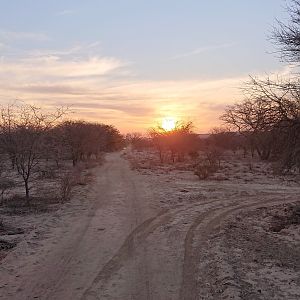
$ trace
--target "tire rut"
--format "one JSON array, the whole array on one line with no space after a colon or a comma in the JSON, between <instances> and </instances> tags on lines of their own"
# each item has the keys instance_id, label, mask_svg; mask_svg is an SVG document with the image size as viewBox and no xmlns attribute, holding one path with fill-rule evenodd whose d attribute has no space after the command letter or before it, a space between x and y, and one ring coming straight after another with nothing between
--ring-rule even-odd
<instances>
[{"instance_id":1,"label":"tire rut","mask_svg":"<svg viewBox=\"0 0 300 300\"><path fill-rule=\"evenodd\" d=\"M82 239L87 231L94 216L96 211L101 204L99 201L94 201L88 209L87 215L87 219L85 225L81 228L76 237L72 242L72 244L67 250L56 265L57 265L57 269L54 276L53 282L47 282L46 284L43 282L41 286L39 285L32 287L32 290L41 291L40 287L43 286L43 291L45 285L49 285L51 284L51 288L48 288L46 294L44 291L42 298L46 300L51 299L53 292L55 292L63 279L68 273L70 271L68 266L69 266L76 255L76 251L74 251L73 245L77 245L77 246L81 243ZM102 172L107 173L108 167L107 165ZM107 181L106 183L103 185L107 185Z\"/></svg>"},{"instance_id":2,"label":"tire rut","mask_svg":"<svg viewBox=\"0 0 300 300\"><path fill-rule=\"evenodd\" d=\"M222 202L219 200L211 200L196 204L192 204L187 207L183 207L180 205L173 207L173 209L165 209L163 210L155 216L148 219L134 229L126 238L123 244L115 254L104 266L101 270L96 276L90 285L83 294L81 299L87 299L88 296L91 296L95 299L99 299L96 293L92 291L93 286L97 285L101 282L103 284L107 283L114 274L121 269L125 262L133 257L135 253L135 248L139 245L152 233L159 227L168 223L175 216L179 213L192 209L196 207L203 206L208 204L212 204ZM155 223L158 219L159 221Z\"/></svg>"},{"instance_id":3,"label":"tire rut","mask_svg":"<svg viewBox=\"0 0 300 300\"><path fill-rule=\"evenodd\" d=\"M266 206L287 203L287 199L283 200L268 200L263 203L258 201L242 205L230 205L226 207L213 209L208 213L200 214L188 230L185 240L185 248L183 268L182 281L179 300L194 300L198 299L197 280L197 268L200 257L198 247L193 246L196 230L198 230L197 235L199 236L198 241L204 243L207 239L220 225L223 220L236 213L244 209L249 208L253 209ZM199 229L200 225L205 225L203 228ZM295 200L289 201L294 202Z\"/></svg>"}]
</instances>

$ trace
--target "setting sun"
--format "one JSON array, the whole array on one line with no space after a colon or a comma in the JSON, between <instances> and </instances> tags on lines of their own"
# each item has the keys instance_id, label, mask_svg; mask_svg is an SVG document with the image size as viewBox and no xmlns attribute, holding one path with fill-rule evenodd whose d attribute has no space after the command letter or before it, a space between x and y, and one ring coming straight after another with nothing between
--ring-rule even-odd
<instances>
[{"instance_id":1,"label":"setting sun","mask_svg":"<svg viewBox=\"0 0 300 300\"><path fill-rule=\"evenodd\" d=\"M167 117L162 120L162 128L167 131L169 131L173 130L176 126L176 121L175 119L171 117Z\"/></svg>"}]
</instances>

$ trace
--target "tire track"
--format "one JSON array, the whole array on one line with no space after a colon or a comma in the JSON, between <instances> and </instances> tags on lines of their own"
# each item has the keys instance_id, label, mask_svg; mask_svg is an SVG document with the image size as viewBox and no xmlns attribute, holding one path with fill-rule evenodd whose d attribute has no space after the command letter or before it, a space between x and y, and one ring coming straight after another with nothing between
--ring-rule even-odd
<instances>
[{"instance_id":1,"label":"tire track","mask_svg":"<svg viewBox=\"0 0 300 300\"><path fill-rule=\"evenodd\" d=\"M88 208L86 215L85 225L81 227L77 233L76 236L64 251L59 261L55 265L55 272L52 271L53 275L50 281L47 277L47 282L43 281L37 281L39 283L31 287L31 294L35 294L40 299L52 299L52 295L57 289L60 285L65 276L70 272L69 266L72 262L78 251L74 251L74 246L75 244L77 249L86 233L88 230L96 211L103 202L95 200L91 204ZM103 175L105 182L101 184L106 187L108 183L108 177ZM103 173L107 173L109 166L107 164L104 168ZM31 296L22 296L22 299L32 299ZM48 263L53 269L53 259ZM103 193L102 200L106 198ZM42 291L43 295L39 295ZM93 192L96 193L95 189Z\"/></svg>"},{"instance_id":2,"label":"tire track","mask_svg":"<svg viewBox=\"0 0 300 300\"><path fill-rule=\"evenodd\" d=\"M196 230L199 237L198 242L205 242L208 238L220 225L223 220L240 211L247 208L255 209L260 207L269 206L290 202L291 203L296 200L289 201L286 199L284 200L267 200L263 203L259 201L242 205L230 205L224 208L216 208L207 213L200 214L188 230L185 240L185 248L183 268L182 281L179 300L194 300L198 299L197 282L197 268L200 257L198 247L193 246ZM198 229L202 224L202 228Z\"/></svg>"},{"instance_id":3,"label":"tire track","mask_svg":"<svg viewBox=\"0 0 300 300\"><path fill-rule=\"evenodd\" d=\"M194 268L190 266L193 264L188 262L190 258L194 256L194 249L190 246L186 245L192 245L194 238L195 231L204 220L214 215L215 213L228 207L239 206L235 209L240 209L244 207L252 206L258 203L262 205L266 203L257 202L238 206L238 204L233 204L224 206L224 200L215 199L195 204L196 203L183 207L182 205L178 205L170 209L165 209L161 211L156 215L146 220L134 229L127 237L119 249L110 260L109 260L95 277L89 286L84 292L81 299L89 299L89 295L95 299L99 299L97 293L92 289L95 287L101 282L102 285L107 284L113 275L117 273L126 262L134 257L136 250L146 239L150 235L159 227L166 224L174 218L178 214L200 206L203 206L211 204L222 205L222 207L218 207L208 212L205 212L198 216L189 229L185 239L184 262L183 273L185 274L184 278L184 282L182 285L180 295L185 295L184 294L186 290L194 291L196 287L196 283L193 279L194 273L195 275ZM181 296L180 300L187 299L195 299L193 298L183 298ZM212 209L211 207L206 209Z\"/></svg>"},{"instance_id":4,"label":"tire track","mask_svg":"<svg viewBox=\"0 0 300 300\"><path fill-rule=\"evenodd\" d=\"M126 238L123 244L115 254L104 266L96 276L90 285L83 294L81 299L88 299L87 296L92 296L96 299L99 299L95 292L91 291L93 287L101 282L103 284L107 283L112 276L120 270L124 263L133 257L135 253L135 249L142 243L146 240L145 239L159 227L168 223L173 217L182 212L197 207L221 202L221 200L209 200L211 201L202 202L198 204L192 204L187 207L182 207L182 205L175 206L172 210L168 209L163 210L153 217L148 219L134 229ZM154 222L160 220L156 223Z\"/></svg>"},{"instance_id":5,"label":"tire track","mask_svg":"<svg viewBox=\"0 0 300 300\"><path fill-rule=\"evenodd\" d=\"M127 261L134 253L134 245L137 239L141 239L139 235L145 229L156 219L160 216L166 213L166 211L162 211L157 215L148 219L134 229L127 237L122 245L117 252L104 266L94 279L90 286L83 294L82 299L86 299L86 297L94 293L90 291L91 287L97 284L101 281L108 281L112 274L116 272L122 267L123 263Z\"/></svg>"}]
</instances>

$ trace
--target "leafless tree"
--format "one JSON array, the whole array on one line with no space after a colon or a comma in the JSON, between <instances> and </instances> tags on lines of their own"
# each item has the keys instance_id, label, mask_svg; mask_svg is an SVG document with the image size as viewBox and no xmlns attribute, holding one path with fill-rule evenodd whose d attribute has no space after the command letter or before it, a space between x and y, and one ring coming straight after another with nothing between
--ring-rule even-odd
<instances>
[{"instance_id":1,"label":"leafless tree","mask_svg":"<svg viewBox=\"0 0 300 300\"><path fill-rule=\"evenodd\" d=\"M15 187L15 182L9 179L5 178L1 178L0 181L0 205L3 205L5 196L9 191L11 189L14 187Z\"/></svg>"},{"instance_id":2,"label":"leafless tree","mask_svg":"<svg viewBox=\"0 0 300 300\"><path fill-rule=\"evenodd\" d=\"M184 160L186 154L194 152L198 150L199 143L199 139L197 135L193 133L193 126L192 122L178 122L173 130L168 131L159 126L152 128L149 132L153 144L156 148L158 150L161 162L163 162L168 153L172 162Z\"/></svg>"},{"instance_id":3,"label":"leafless tree","mask_svg":"<svg viewBox=\"0 0 300 300\"><path fill-rule=\"evenodd\" d=\"M263 79L258 79L253 77L245 84L243 88L246 98L243 102L228 107L221 119L227 123L244 135L249 144L255 148L262 159L276 158L282 161L283 167L289 169L296 165L300 166L300 85L299 74L295 73L291 79L279 77L275 80L269 78ZM277 20L277 26L273 28L272 40L277 47L282 59L285 61L298 64L300 61L300 0L293 0L288 8L290 18L289 22L285 23Z\"/></svg>"},{"instance_id":4,"label":"leafless tree","mask_svg":"<svg viewBox=\"0 0 300 300\"><path fill-rule=\"evenodd\" d=\"M234 154L239 146L240 140L240 139L239 135L234 131L233 132L230 128L224 127L216 127L218 128L213 128L208 138L208 142L210 146L217 149L226 150L231 150Z\"/></svg>"},{"instance_id":5,"label":"leafless tree","mask_svg":"<svg viewBox=\"0 0 300 300\"><path fill-rule=\"evenodd\" d=\"M164 161L164 153L167 149L167 145L165 137L165 131L163 128L159 127L155 128L150 129L149 134L150 137L152 141L153 146L155 147L159 154L160 162L163 163Z\"/></svg>"},{"instance_id":6,"label":"leafless tree","mask_svg":"<svg viewBox=\"0 0 300 300\"><path fill-rule=\"evenodd\" d=\"M44 113L41 109L31 105L23 105L19 106L15 105L10 105L1 108L0 123L0 141L2 146L11 159L13 166L15 166L24 183L27 204L29 204L30 198L30 180L35 172L43 154L42 140L44 137L56 124L65 113L65 108L58 109L53 113Z\"/></svg>"},{"instance_id":7,"label":"leafless tree","mask_svg":"<svg viewBox=\"0 0 300 300\"><path fill-rule=\"evenodd\" d=\"M261 159L268 159L272 156L276 156L281 158L285 157L289 158L289 162L284 164L292 166L293 164L291 159L294 157L294 162L298 161L300 138L300 86L298 82L294 80L282 80L278 78L276 82L269 79L262 80L251 77L249 82L244 85L244 91L247 98L242 102L228 107L221 118L225 123L232 126L246 137L250 145L253 145Z\"/></svg>"},{"instance_id":8,"label":"leafless tree","mask_svg":"<svg viewBox=\"0 0 300 300\"><path fill-rule=\"evenodd\" d=\"M287 9L290 15L290 19L288 23L284 23L280 21L277 21L277 26L273 28L273 33L271 37L273 41L278 47L278 51L281 55L281 58L285 61L296 63L299 63L300 59L300 0L292 0L290 4Z\"/></svg>"},{"instance_id":9,"label":"leafless tree","mask_svg":"<svg viewBox=\"0 0 300 300\"><path fill-rule=\"evenodd\" d=\"M272 147L272 141L273 135L272 126L269 119L269 106L267 102L261 99L248 99L240 103L235 104L228 107L225 112L220 118L228 125L232 125L234 129L237 129L239 133L243 135L252 143L253 143L256 150L261 159L265 160L269 158L271 153Z\"/></svg>"},{"instance_id":10,"label":"leafless tree","mask_svg":"<svg viewBox=\"0 0 300 300\"><path fill-rule=\"evenodd\" d=\"M66 121L61 125L61 129L63 133L64 140L71 157L74 166L80 161L94 156L97 158L101 153L118 150L122 144L122 137L118 130L112 126L106 125L105 124L91 123L83 121Z\"/></svg>"},{"instance_id":11,"label":"leafless tree","mask_svg":"<svg viewBox=\"0 0 300 300\"><path fill-rule=\"evenodd\" d=\"M149 148L152 146L151 139L150 141L149 137L145 136L142 134L138 132L132 132L134 133L130 133L125 136L126 143L132 146L132 149L139 150L141 150Z\"/></svg>"}]
</instances>

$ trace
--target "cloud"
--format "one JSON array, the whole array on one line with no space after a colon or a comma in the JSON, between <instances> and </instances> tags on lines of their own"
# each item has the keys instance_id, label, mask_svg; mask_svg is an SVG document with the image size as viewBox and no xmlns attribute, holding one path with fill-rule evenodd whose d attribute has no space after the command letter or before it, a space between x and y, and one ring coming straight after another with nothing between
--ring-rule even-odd
<instances>
[{"instance_id":1,"label":"cloud","mask_svg":"<svg viewBox=\"0 0 300 300\"><path fill-rule=\"evenodd\" d=\"M83 56L84 46L80 45L69 49L36 51L14 60L4 58L0 59L0 99L2 103L16 99L20 99L27 103L35 104L49 108L63 105L71 107L75 113L73 117L114 124L124 132L135 131L144 131L157 123L165 116L173 116L179 119L185 119L193 121L198 131L204 133L221 122L217 119L227 104L231 104L239 100L243 96L238 88L242 83L247 80L248 76L239 76L231 78L223 78L211 80L144 80L137 77L124 75L131 72L130 64L114 57L107 57L94 54L90 56ZM289 73L289 69L285 68L278 73L285 74ZM86 46L92 48L100 44Z\"/></svg>"},{"instance_id":2,"label":"cloud","mask_svg":"<svg viewBox=\"0 0 300 300\"><path fill-rule=\"evenodd\" d=\"M72 105L70 106L74 109L88 109L106 111L110 111L113 113L115 111L131 116L135 117L142 116L145 118L154 113L154 111L153 107L147 105L124 105L124 101L120 101L118 102L115 98L115 103L111 101L112 103L105 101L94 101L76 102ZM60 105L63 105L68 106L68 102L64 103L60 103Z\"/></svg>"},{"instance_id":3,"label":"cloud","mask_svg":"<svg viewBox=\"0 0 300 300\"><path fill-rule=\"evenodd\" d=\"M45 56L29 57L18 59L13 61L4 59L0 60L0 78L4 79L9 75L14 76L16 80L40 80L64 78L99 76L106 75L123 66L124 63L114 58L106 57L97 57L97 56L86 58L61 59L61 57L53 55Z\"/></svg>"},{"instance_id":4,"label":"cloud","mask_svg":"<svg viewBox=\"0 0 300 300\"><path fill-rule=\"evenodd\" d=\"M101 79L85 77L46 81L42 81L32 84L30 78L16 85L12 79L10 85L1 83L0 88L0 94L4 94L6 99L13 99L18 98L30 103L51 107L62 105L71 107L77 117L86 118L91 120L115 124L124 132L134 130L143 131L157 123L166 115L172 115L179 119L188 119L194 121L200 131L206 131L218 122L218 116L221 112L220 107L237 99L235 87L246 78L237 78L222 80L207 81L199 80L171 81L167 80L161 81L153 81L134 79L113 79L105 76Z\"/></svg>"},{"instance_id":5,"label":"cloud","mask_svg":"<svg viewBox=\"0 0 300 300\"><path fill-rule=\"evenodd\" d=\"M0 42L0 50L6 49L7 47L7 45L3 43Z\"/></svg>"},{"instance_id":6,"label":"cloud","mask_svg":"<svg viewBox=\"0 0 300 300\"><path fill-rule=\"evenodd\" d=\"M198 48L188 52L176 55L172 57L171 56L171 60L175 60L184 58L200 54L205 52L222 49L230 48L236 45L236 43L232 43L234 42L230 43L227 43L216 45L207 46Z\"/></svg>"},{"instance_id":7,"label":"cloud","mask_svg":"<svg viewBox=\"0 0 300 300\"><path fill-rule=\"evenodd\" d=\"M19 32L4 30L0 30L0 39L9 41L22 40L26 40L43 41L47 41L51 39L44 33L32 32Z\"/></svg>"},{"instance_id":8,"label":"cloud","mask_svg":"<svg viewBox=\"0 0 300 300\"><path fill-rule=\"evenodd\" d=\"M72 56L77 55L81 56L81 55L89 53L93 54L94 53L98 53L100 49L99 48L101 44L98 40L94 42L86 44L79 44L75 45L72 47L64 49L43 49L33 50L28 53L29 56L39 57L46 56L58 56L62 58L62 57L67 56Z\"/></svg>"},{"instance_id":9,"label":"cloud","mask_svg":"<svg viewBox=\"0 0 300 300\"><path fill-rule=\"evenodd\" d=\"M72 15L76 13L74 10L69 10L71 9L67 10L69 9L65 10L63 10L56 13L57 16L59 16Z\"/></svg>"}]
</instances>

